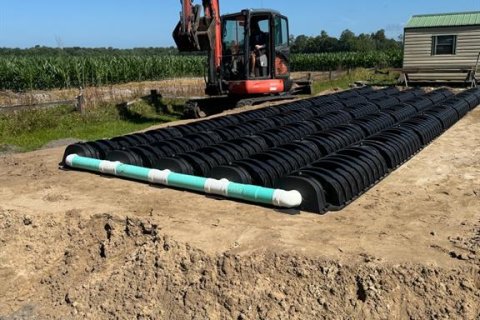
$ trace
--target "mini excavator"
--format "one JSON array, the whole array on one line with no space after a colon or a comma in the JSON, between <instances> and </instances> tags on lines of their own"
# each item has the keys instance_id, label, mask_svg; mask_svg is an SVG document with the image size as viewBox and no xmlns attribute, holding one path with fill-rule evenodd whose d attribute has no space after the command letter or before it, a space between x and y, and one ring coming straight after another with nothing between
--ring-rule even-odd
<instances>
[{"instance_id":1,"label":"mini excavator","mask_svg":"<svg viewBox=\"0 0 480 320\"><path fill-rule=\"evenodd\" d=\"M290 51L289 26L288 19L277 11L264 9L247 9L235 14L220 15L219 0L203 0L202 5L194 4L193 0L181 0L182 8L180 20L173 33L173 37L180 52L206 52L208 57L208 66L205 78L206 84L205 94L210 98L189 100L185 107L185 116L191 118L201 118L211 114L220 112L232 106L237 107L262 103L269 101L292 99L296 94L311 94L311 80L293 81L290 76Z\"/></svg>"}]
</instances>

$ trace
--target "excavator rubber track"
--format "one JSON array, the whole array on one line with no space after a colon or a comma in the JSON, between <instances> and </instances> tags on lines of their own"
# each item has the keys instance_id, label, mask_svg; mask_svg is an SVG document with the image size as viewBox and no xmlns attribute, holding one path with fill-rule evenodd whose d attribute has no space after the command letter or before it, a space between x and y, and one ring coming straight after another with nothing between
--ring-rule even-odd
<instances>
[{"instance_id":1,"label":"excavator rubber track","mask_svg":"<svg viewBox=\"0 0 480 320\"><path fill-rule=\"evenodd\" d=\"M270 102L284 101L298 99L299 95L312 95L312 80L307 79L293 81L293 85L290 91L286 93L274 95L264 95L251 97L219 96L206 98L192 99L186 102L184 106L183 119L201 119L231 109L239 108L247 106L254 106L265 103Z\"/></svg>"}]
</instances>

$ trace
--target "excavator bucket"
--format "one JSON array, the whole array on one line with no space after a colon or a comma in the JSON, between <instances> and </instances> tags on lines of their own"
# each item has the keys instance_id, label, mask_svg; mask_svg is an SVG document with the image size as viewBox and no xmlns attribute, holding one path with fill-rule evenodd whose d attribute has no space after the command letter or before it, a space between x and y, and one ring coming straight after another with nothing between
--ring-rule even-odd
<instances>
[{"instance_id":1,"label":"excavator bucket","mask_svg":"<svg viewBox=\"0 0 480 320\"><path fill-rule=\"evenodd\" d=\"M178 24L173 33L173 37L179 51L182 52L190 52L199 51L199 49L198 40L190 33L185 33L181 31L181 23L178 23Z\"/></svg>"},{"instance_id":2,"label":"excavator bucket","mask_svg":"<svg viewBox=\"0 0 480 320\"><path fill-rule=\"evenodd\" d=\"M179 51L183 52L209 51L214 49L215 37L215 22L211 19L202 18L199 21L190 32L183 32L181 23L178 24L173 33L173 37Z\"/></svg>"}]
</instances>

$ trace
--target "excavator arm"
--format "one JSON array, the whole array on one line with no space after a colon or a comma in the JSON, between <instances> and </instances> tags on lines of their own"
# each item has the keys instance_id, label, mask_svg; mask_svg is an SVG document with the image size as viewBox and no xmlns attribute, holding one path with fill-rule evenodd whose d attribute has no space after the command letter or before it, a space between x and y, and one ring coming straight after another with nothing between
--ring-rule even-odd
<instances>
[{"instance_id":1,"label":"excavator arm","mask_svg":"<svg viewBox=\"0 0 480 320\"><path fill-rule=\"evenodd\" d=\"M176 28L175 28L173 36L179 50L183 52L202 51L200 45L197 32L200 24L200 20L201 6L193 4L193 0L181 0L182 8L180 15L180 20Z\"/></svg>"},{"instance_id":2,"label":"excavator arm","mask_svg":"<svg viewBox=\"0 0 480 320\"><path fill-rule=\"evenodd\" d=\"M208 64L207 94L214 95L218 95L223 93L221 79L222 47L222 28L219 4L219 0L203 0L203 9L204 15L201 16L202 10L202 6L194 4L193 0L181 0L182 8L180 20L173 33L173 37L180 52L208 52Z\"/></svg>"},{"instance_id":3,"label":"excavator arm","mask_svg":"<svg viewBox=\"0 0 480 320\"><path fill-rule=\"evenodd\" d=\"M181 22L180 20L181 28L181 32L184 33L190 33L192 29L192 17L194 17L193 12L193 0L180 0L182 1Z\"/></svg>"}]
</instances>

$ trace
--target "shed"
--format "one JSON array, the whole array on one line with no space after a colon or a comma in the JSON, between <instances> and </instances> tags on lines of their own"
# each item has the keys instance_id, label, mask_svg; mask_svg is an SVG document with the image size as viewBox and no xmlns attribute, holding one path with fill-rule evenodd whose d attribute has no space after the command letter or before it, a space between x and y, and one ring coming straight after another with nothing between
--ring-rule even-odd
<instances>
[{"instance_id":1,"label":"shed","mask_svg":"<svg viewBox=\"0 0 480 320\"><path fill-rule=\"evenodd\" d=\"M480 54L480 11L478 12L471 12L436 14L418 15L413 16L406 25L404 35L404 61L403 66L405 83L412 82L464 82L474 86L477 82L475 75L477 70Z\"/></svg>"}]
</instances>

